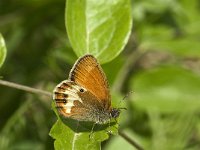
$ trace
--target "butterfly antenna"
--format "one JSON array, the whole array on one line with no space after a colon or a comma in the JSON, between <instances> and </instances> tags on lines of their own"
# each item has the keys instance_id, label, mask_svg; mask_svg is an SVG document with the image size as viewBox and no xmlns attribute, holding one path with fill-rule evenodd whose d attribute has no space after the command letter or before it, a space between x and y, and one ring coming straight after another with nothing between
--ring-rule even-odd
<instances>
[{"instance_id":1,"label":"butterfly antenna","mask_svg":"<svg viewBox=\"0 0 200 150\"><path fill-rule=\"evenodd\" d=\"M123 101L124 101L129 98L132 93L135 93L133 91L129 91L123 98L123 99L120 100L119 105L120 106L122 102ZM124 107L121 107L117 109L123 109L127 110L128 109Z\"/></svg>"},{"instance_id":2,"label":"butterfly antenna","mask_svg":"<svg viewBox=\"0 0 200 150\"><path fill-rule=\"evenodd\" d=\"M129 91L124 97L122 100L124 101L125 99L129 98L132 93L135 93L133 91Z\"/></svg>"}]
</instances>

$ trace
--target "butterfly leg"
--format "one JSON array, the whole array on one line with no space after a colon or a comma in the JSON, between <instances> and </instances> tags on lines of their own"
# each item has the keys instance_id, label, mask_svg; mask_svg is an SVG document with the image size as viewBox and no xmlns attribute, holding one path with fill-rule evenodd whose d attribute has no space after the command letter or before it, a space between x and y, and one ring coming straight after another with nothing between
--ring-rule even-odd
<instances>
[{"instance_id":1,"label":"butterfly leg","mask_svg":"<svg viewBox=\"0 0 200 150\"><path fill-rule=\"evenodd\" d=\"M115 117L115 122L120 128L120 125L116 118Z\"/></svg>"},{"instance_id":2,"label":"butterfly leg","mask_svg":"<svg viewBox=\"0 0 200 150\"><path fill-rule=\"evenodd\" d=\"M91 131L89 135L89 139L91 139L94 131L94 128L97 123L94 123L92 127Z\"/></svg>"},{"instance_id":3,"label":"butterfly leg","mask_svg":"<svg viewBox=\"0 0 200 150\"><path fill-rule=\"evenodd\" d=\"M104 130L108 133L106 134L112 134L112 131L108 130ZM111 119L109 119L108 125L108 129L109 127L110 129Z\"/></svg>"},{"instance_id":4,"label":"butterfly leg","mask_svg":"<svg viewBox=\"0 0 200 150\"><path fill-rule=\"evenodd\" d=\"M116 118L115 119L115 124L118 125L118 127L116 127L117 126L113 126L114 128L118 130L118 128L119 127L120 127L120 125ZM104 130L108 133L106 134L112 134L112 130ZM109 124L108 129L111 127L111 119L109 119L108 126Z\"/></svg>"},{"instance_id":5,"label":"butterfly leg","mask_svg":"<svg viewBox=\"0 0 200 150\"><path fill-rule=\"evenodd\" d=\"M76 129L76 133L80 132L78 131L79 125L79 121L77 121Z\"/></svg>"}]
</instances>

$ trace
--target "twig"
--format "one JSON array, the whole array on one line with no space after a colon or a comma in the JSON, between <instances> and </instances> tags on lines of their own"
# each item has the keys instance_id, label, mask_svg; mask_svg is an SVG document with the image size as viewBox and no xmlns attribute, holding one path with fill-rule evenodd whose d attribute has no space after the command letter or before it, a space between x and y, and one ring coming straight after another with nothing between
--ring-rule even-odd
<instances>
[{"instance_id":1,"label":"twig","mask_svg":"<svg viewBox=\"0 0 200 150\"><path fill-rule=\"evenodd\" d=\"M144 150L141 146L132 139L129 137L124 133L120 131L119 132L118 131L119 135L132 145L134 147L138 150Z\"/></svg>"},{"instance_id":2,"label":"twig","mask_svg":"<svg viewBox=\"0 0 200 150\"><path fill-rule=\"evenodd\" d=\"M23 85L17 84L12 82L1 80L0 81L0 85L2 85L14 88L25 91L36 94L45 95L51 97L52 94L49 92L42 90L33 88Z\"/></svg>"}]
</instances>

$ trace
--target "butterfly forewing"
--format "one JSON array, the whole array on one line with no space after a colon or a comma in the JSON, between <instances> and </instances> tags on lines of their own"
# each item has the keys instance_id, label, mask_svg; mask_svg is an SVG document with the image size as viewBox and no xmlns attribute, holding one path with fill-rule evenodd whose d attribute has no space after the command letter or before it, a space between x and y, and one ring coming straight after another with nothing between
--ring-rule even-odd
<instances>
[{"instance_id":1,"label":"butterfly forewing","mask_svg":"<svg viewBox=\"0 0 200 150\"><path fill-rule=\"evenodd\" d=\"M110 100L110 96L108 83L105 75L101 67L98 63L96 59L91 55L86 55L82 57L75 63L75 64L70 73L69 79L72 81L85 88L89 91L94 95L96 96L98 101L104 105L104 108L109 109L111 104Z\"/></svg>"}]
</instances>

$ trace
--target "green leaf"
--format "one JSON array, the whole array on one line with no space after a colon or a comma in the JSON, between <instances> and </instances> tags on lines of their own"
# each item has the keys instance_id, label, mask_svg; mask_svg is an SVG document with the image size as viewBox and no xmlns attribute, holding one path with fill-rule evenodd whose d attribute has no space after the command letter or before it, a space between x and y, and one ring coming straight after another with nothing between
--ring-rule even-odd
<instances>
[{"instance_id":1,"label":"green leaf","mask_svg":"<svg viewBox=\"0 0 200 150\"><path fill-rule=\"evenodd\" d=\"M50 132L50 136L54 138L55 139L54 146L56 150L61 150L59 149L66 150L89 150L87 149L93 150L97 150L101 149L101 142L109 138L107 131L108 132L112 134L117 134L117 130L118 126L113 122L109 124L103 125L95 125L93 131L92 130L94 123L90 124L90 123L83 122L85 123L78 122L74 120L64 118L60 118L56 109L55 110L55 105L56 104L52 103L53 110L54 110L58 118L57 122L54 124Z\"/></svg>"},{"instance_id":2,"label":"green leaf","mask_svg":"<svg viewBox=\"0 0 200 150\"><path fill-rule=\"evenodd\" d=\"M199 3L199 1L197 0L190 1L184 0L182 0L180 4L181 4L183 13L184 13L185 17L184 19L183 19L178 16L177 15L177 19L176 17L177 21L179 21L180 26L184 26L188 28L189 28L188 25L190 24L194 24L195 22L199 22L200 17L199 15L199 11L198 7L196 7Z\"/></svg>"},{"instance_id":3,"label":"green leaf","mask_svg":"<svg viewBox=\"0 0 200 150\"><path fill-rule=\"evenodd\" d=\"M77 56L81 56L89 53L92 54L99 59L101 63L109 62L117 56L122 51L128 40L131 30L132 23L131 16L131 9L129 0L114 0L110 1L88 0L81 1L79 0L68 0L67 3L65 16L66 22L66 26L69 38L72 46Z\"/></svg>"},{"instance_id":4,"label":"green leaf","mask_svg":"<svg viewBox=\"0 0 200 150\"><path fill-rule=\"evenodd\" d=\"M5 60L6 56L6 47L5 42L2 35L0 33L0 68L2 66Z\"/></svg>"},{"instance_id":5,"label":"green leaf","mask_svg":"<svg viewBox=\"0 0 200 150\"><path fill-rule=\"evenodd\" d=\"M163 149L164 150L171 150L184 149L189 145L187 145L193 137L194 130L195 128L195 124L197 120L197 117L195 116L195 112L177 114L175 113L167 115L164 118L162 114L157 111L149 111L148 114L150 119L150 123L153 135L152 138L150 145L148 148L150 149L157 150ZM192 149L193 145L192 145L188 147L190 148L188 149Z\"/></svg>"},{"instance_id":6,"label":"green leaf","mask_svg":"<svg viewBox=\"0 0 200 150\"><path fill-rule=\"evenodd\" d=\"M174 36L174 32L171 28L164 26L157 26L155 31L155 26L146 26L140 34L141 41L140 48L141 49L146 51L150 49L154 49L158 50L163 51L163 50L171 52L177 55L191 57L200 57L199 49L200 45L200 43L198 39L198 35L196 35L194 34L199 33L196 29L195 31L196 33L188 33L188 34L182 37L176 38ZM195 28L193 27L192 27L193 29Z\"/></svg>"},{"instance_id":7,"label":"green leaf","mask_svg":"<svg viewBox=\"0 0 200 150\"><path fill-rule=\"evenodd\" d=\"M134 104L135 105L146 110L158 110L163 113L170 112L188 112L198 110L200 107L200 95L199 90L200 80L200 76L181 68L177 67L166 66L168 67L157 68L144 72L138 73L132 81L130 85L131 85L135 92L133 98L135 99Z\"/></svg>"}]
</instances>

